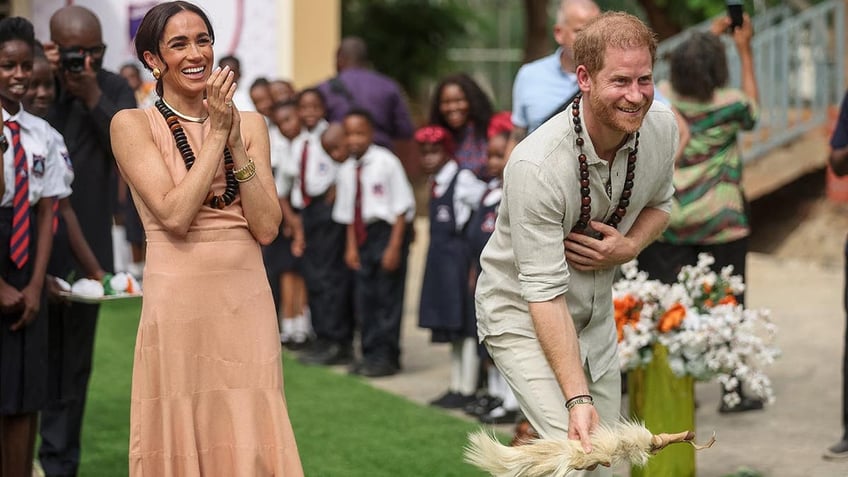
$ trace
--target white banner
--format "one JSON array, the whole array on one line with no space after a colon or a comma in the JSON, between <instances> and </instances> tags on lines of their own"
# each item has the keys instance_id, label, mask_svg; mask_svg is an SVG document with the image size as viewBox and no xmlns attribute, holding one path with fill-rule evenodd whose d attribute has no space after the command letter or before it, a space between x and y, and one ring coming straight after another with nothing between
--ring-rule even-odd
<instances>
[{"instance_id":1,"label":"white banner","mask_svg":"<svg viewBox=\"0 0 848 477\"><path fill-rule=\"evenodd\" d=\"M214 29L216 38L215 46L216 60L228 54L234 54L241 61L242 85L247 86L256 78L262 76L272 79L279 76L280 67L278 63L279 52L278 15L278 2L271 0L209 0L197 3L207 13ZM75 4L89 8L99 17L103 30L103 42L108 46L104 60L104 67L114 72L118 71L121 65L130 62L137 62L132 36L145 13L154 5L164 2L153 0L31 0L33 21L37 38L41 41L49 41L49 18L56 10L66 5Z\"/></svg>"}]
</instances>

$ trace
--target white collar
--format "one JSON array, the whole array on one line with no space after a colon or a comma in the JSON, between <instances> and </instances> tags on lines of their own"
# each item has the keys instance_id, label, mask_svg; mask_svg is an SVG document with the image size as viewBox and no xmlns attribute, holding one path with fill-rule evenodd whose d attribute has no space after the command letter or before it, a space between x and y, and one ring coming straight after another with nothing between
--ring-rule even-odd
<instances>
[{"instance_id":1,"label":"white collar","mask_svg":"<svg viewBox=\"0 0 848 477\"><path fill-rule=\"evenodd\" d=\"M449 183L454 177L458 172L458 165L455 160L451 159L440 168L434 175L434 179L435 183L439 185L443 185Z\"/></svg>"}]
</instances>

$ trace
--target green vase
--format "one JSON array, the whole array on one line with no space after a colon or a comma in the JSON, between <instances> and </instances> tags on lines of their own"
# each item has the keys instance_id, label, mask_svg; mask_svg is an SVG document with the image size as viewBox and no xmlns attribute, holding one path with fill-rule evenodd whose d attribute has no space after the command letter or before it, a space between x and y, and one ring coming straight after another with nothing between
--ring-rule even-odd
<instances>
[{"instance_id":1,"label":"green vase","mask_svg":"<svg viewBox=\"0 0 848 477\"><path fill-rule=\"evenodd\" d=\"M628 389L631 418L642 421L653 434L666 433L676 433L688 430L695 431L694 400L694 380L690 375L684 378L676 377L669 366L667 349L662 345L656 343L653 347L653 359L645 368L629 371L628 376ZM694 447L686 444L673 444L650 458L646 467L631 467L631 477L694 477L696 472Z\"/></svg>"}]
</instances>

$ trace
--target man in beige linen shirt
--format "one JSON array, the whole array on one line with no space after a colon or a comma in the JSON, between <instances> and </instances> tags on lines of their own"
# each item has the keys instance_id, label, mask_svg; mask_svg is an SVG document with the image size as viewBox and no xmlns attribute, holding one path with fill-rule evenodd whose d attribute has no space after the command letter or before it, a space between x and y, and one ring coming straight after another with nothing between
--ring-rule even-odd
<instances>
[{"instance_id":1,"label":"man in beige linen shirt","mask_svg":"<svg viewBox=\"0 0 848 477\"><path fill-rule=\"evenodd\" d=\"M618 419L621 397L611 290L615 267L632 259L666 227L672 194L673 156L678 144L678 132L672 111L653 100L652 69L657 45L653 34L638 18L622 13L604 13L578 34L574 48L578 83L583 95L578 108L581 128L578 132L571 107L542 125L515 148L506 171L502 203L495 230L481 257L482 271L476 293L479 336L517 396L525 415L542 437L580 439L585 450L590 451L589 434L601 419L608 423ZM571 231L581 215L581 194L579 153L585 153L589 183L591 228L600 238ZM632 185L626 186L629 156L634 150L637 157ZM616 228L605 224L619 207L627 208ZM582 397L566 409L569 398L590 395L595 404ZM629 201L620 203L623 191L629 186ZM601 471L576 475L609 475Z\"/></svg>"}]
</instances>

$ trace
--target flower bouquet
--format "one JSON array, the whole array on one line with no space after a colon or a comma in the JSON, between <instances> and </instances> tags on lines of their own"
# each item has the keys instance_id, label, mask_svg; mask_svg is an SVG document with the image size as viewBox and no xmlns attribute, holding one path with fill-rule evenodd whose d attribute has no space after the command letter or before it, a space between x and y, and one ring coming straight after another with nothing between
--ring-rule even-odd
<instances>
[{"instance_id":1,"label":"flower bouquet","mask_svg":"<svg viewBox=\"0 0 848 477\"><path fill-rule=\"evenodd\" d=\"M773 345L776 329L767 310L746 309L734 298L743 291L745 286L740 276L734 276L732 267L725 267L718 274L710 269L715 260L708 254L700 254L696 265L683 267L675 284L669 285L648 278L645 272L638 271L635 261L622 266L623 278L615 284L613 290L615 320L618 333L620 365L623 372L645 367L653 358L655 343L666 347L668 364L674 374L679 377L692 376L696 381L718 380L726 392L723 398L729 407L739 403L742 388L766 402L772 402L774 398L771 382L762 369L773 363L780 351Z\"/></svg>"},{"instance_id":2,"label":"flower bouquet","mask_svg":"<svg viewBox=\"0 0 848 477\"><path fill-rule=\"evenodd\" d=\"M646 272L638 272L635 261L621 266L624 277L615 284L613 290L615 320L618 333L621 371L628 373L628 389L631 417L644 423L651 432L659 433L674 429L694 429L694 381L719 380L724 390L723 399L727 406L734 406L741 401L742 389L768 403L773 400L772 385L762 368L772 363L779 353L772 343L776 332L767 310L750 310L737 303L736 297L745 289L741 277L733 275L732 267L727 267L716 273L709 268L715 261L709 254L700 254L696 265L683 267L676 283L670 285L648 279ZM643 468L632 467L631 476L671 475L683 477L695 476L695 457L693 449L675 448L657 456Z\"/></svg>"}]
</instances>

